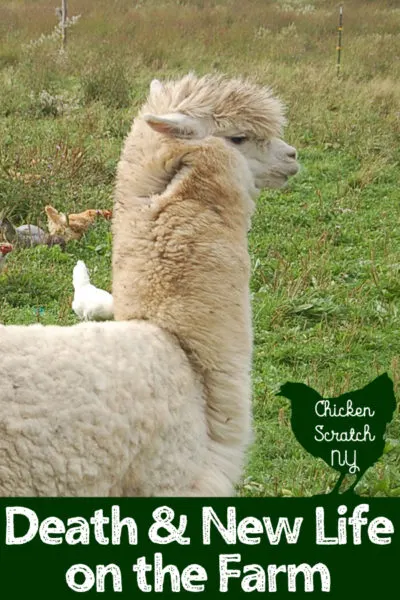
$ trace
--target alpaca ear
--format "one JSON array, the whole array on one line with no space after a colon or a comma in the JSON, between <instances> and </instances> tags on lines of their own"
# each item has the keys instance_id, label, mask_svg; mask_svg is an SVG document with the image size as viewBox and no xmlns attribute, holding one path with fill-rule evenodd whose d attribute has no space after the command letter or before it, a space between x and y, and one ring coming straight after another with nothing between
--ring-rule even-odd
<instances>
[{"instance_id":1,"label":"alpaca ear","mask_svg":"<svg viewBox=\"0 0 400 600\"><path fill-rule=\"evenodd\" d=\"M193 139L206 137L207 133L207 130L204 124L199 120L182 113L170 113L172 114L160 115L161 116L148 114L143 115L143 118L152 129L159 133L179 138L191 138Z\"/></svg>"},{"instance_id":2,"label":"alpaca ear","mask_svg":"<svg viewBox=\"0 0 400 600\"><path fill-rule=\"evenodd\" d=\"M157 79L153 79L151 82L150 87L150 94L155 94L161 91L162 91L163 87L162 83Z\"/></svg>"}]
</instances>

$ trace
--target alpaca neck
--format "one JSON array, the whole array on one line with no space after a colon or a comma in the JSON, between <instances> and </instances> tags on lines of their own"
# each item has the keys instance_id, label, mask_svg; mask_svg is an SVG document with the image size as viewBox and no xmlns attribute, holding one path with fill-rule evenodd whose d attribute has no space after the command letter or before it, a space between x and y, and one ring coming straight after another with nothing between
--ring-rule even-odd
<instances>
[{"instance_id":1,"label":"alpaca neck","mask_svg":"<svg viewBox=\"0 0 400 600\"><path fill-rule=\"evenodd\" d=\"M117 189L121 186L123 195L127 194L125 189L132 189L136 198L145 201L152 196L163 192L175 174L175 166L173 162L169 164L165 157L165 144L161 143L160 136L149 128L149 127L142 119L136 119L123 149L121 160L118 166Z\"/></svg>"},{"instance_id":2,"label":"alpaca neck","mask_svg":"<svg viewBox=\"0 0 400 600\"><path fill-rule=\"evenodd\" d=\"M121 160L114 213L113 276L113 294L116 320L140 319L149 321L175 335L203 380L210 438L217 443L243 445L250 427L250 369L252 344L249 290L250 263L247 248L247 226L250 201L237 181L234 158L221 140L213 139L198 146L187 144L182 143L160 145L157 160L165 165L181 163L179 173L171 179L166 192L149 198L144 202L138 199L138 190L143 190L142 180L129 180L123 177L132 164L132 157ZM139 175L145 176L143 164Z\"/></svg>"}]
</instances>

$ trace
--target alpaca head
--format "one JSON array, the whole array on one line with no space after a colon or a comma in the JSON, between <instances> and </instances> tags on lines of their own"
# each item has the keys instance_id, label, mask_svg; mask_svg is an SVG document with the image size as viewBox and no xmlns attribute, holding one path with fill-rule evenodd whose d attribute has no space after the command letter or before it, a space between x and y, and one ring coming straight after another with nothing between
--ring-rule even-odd
<instances>
[{"instance_id":1,"label":"alpaca head","mask_svg":"<svg viewBox=\"0 0 400 600\"><path fill-rule=\"evenodd\" d=\"M285 143L280 137L285 122L283 104L271 94L270 89L237 79L229 79L219 76L206 76L199 79L190 74L180 80L163 83L157 80L152 81L148 100L142 111L142 117L156 132L190 140L197 140L210 136L222 138L243 156L253 177L253 182L257 191L265 187L272 188L280 188L286 183L289 177L295 175L299 169L295 148Z\"/></svg>"}]
</instances>

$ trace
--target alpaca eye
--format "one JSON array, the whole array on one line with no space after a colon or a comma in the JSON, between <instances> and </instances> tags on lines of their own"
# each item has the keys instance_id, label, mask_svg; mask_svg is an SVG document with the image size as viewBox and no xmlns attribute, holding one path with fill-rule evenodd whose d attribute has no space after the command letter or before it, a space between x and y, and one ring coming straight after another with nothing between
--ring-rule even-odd
<instances>
[{"instance_id":1,"label":"alpaca eye","mask_svg":"<svg viewBox=\"0 0 400 600\"><path fill-rule=\"evenodd\" d=\"M229 139L233 144L238 145L239 145L246 141L246 137L244 136L236 136L234 137L230 137Z\"/></svg>"}]
</instances>

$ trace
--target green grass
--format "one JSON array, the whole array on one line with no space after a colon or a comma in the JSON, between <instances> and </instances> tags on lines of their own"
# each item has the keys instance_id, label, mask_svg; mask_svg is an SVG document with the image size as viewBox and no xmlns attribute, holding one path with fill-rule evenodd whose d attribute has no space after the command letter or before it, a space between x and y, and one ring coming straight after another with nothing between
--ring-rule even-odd
<instances>
[{"instance_id":1,"label":"green grass","mask_svg":"<svg viewBox=\"0 0 400 600\"><path fill-rule=\"evenodd\" d=\"M342 77L335 77L337 7L327 0L253 1L251 12L240 0L184 2L120 1L118 7L103 0L70 1L70 13L83 15L69 31L68 56L59 56L59 40L50 35L55 25L54 8L58 3L17 1L3 3L0 9L0 206L18 224L29 221L45 226L44 205L49 204L74 213L89 207L111 208L114 175L123 139L152 78L179 75L193 69L199 74L215 70L251 76L272 86L288 105L287 141L297 147L303 171L283 190L261 194L250 239L255 350L253 376L256 437L240 494L302 496L329 490L338 477L334 471L305 452L291 433L289 402L274 395L286 380L306 382L328 397L363 386L377 374L388 370L399 393L400 363L400 233L398 180L400 157L400 10L391 1L345 2ZM78 258L86 261L96 285L111 289L111 236L107 222L99 222L81 241L70 243L64 255L58 248L38 248L10 253L7 272L0 275L0 323L76 323L71 307L73 266ZM357 489L361 495L400 496L400 421L399 410L389 428L386 454L363 478Z\"/></svg>"}]
</instances>

